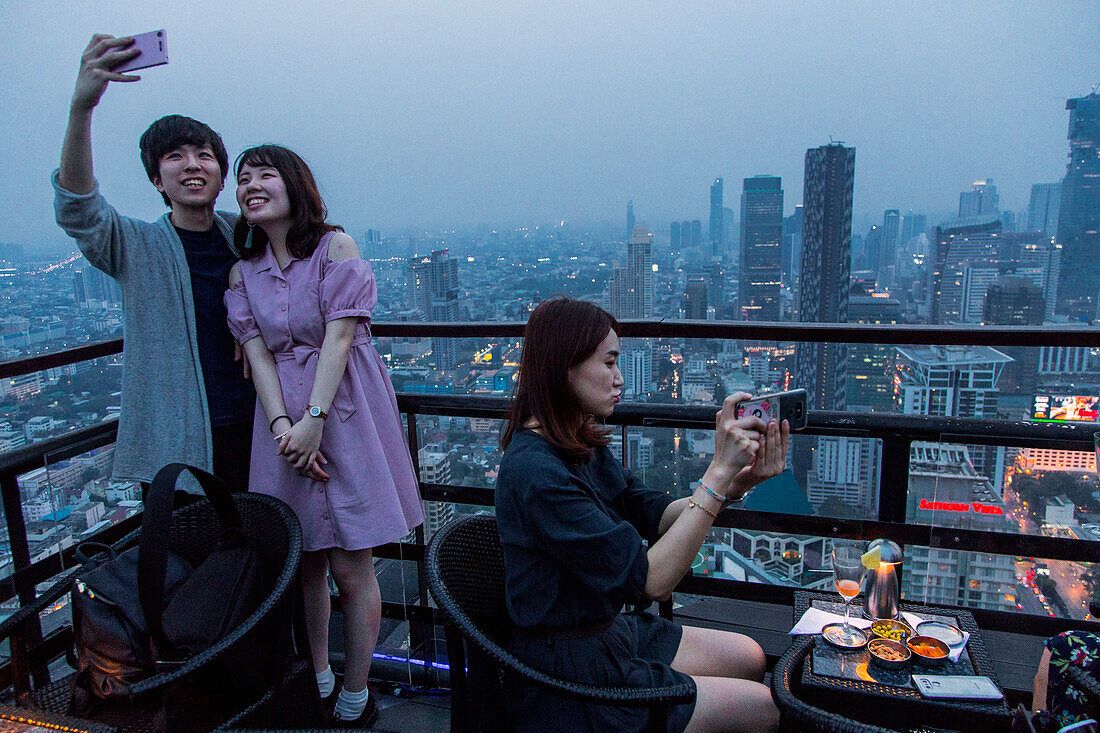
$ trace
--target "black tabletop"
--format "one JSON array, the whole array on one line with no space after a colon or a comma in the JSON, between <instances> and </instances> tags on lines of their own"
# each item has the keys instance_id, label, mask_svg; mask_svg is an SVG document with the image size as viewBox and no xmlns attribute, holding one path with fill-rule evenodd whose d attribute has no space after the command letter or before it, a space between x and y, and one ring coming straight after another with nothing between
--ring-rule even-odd
<instances>
[{"instance_id":1,"label":"black tabletop","mask_svg":"<svg viewBox=\"0 0 1100 733\"><path fill-rule=\"evenodd\" d=\"M1005 701L990 702L928 700L921 695L911 681L911 674L959 674L988 676L1000 687L979 630L972 615L964 609L928 606L903 603L901 609L928 619L946 620L971 634L966 648L958 662L946 662L937 668L914 662L902 670L887 670L869 663L869 653L865 651L843 652L828 645L818 634L815 638L813 650L802 670L803 696L819 706L850 717L858 717L890 727L897 727L901 721L913 726L921 724L989 731L991 724L1002 724L1008 720L1009 712ZM796 590L794 614L796 620L812 605L830 611L843 610L836 595Z\"/></svg>"}]
</instances>

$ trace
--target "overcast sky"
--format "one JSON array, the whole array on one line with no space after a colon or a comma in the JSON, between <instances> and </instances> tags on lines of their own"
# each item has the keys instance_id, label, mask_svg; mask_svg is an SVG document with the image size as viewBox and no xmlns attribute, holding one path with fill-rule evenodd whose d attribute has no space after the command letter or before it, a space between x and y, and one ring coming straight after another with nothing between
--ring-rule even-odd
<instances>
[{"instance_id":1,"label":"overcast sky","mask_svg":"<svg viewBox=\"0 0 1100 733\"><path fill-rule=\"evenodd\" d=\"M1087 94L1100 79L1100 0L1040 3L986 2L639 1L331 2L55 2L7 2L0 34L7 62L0 66L0 160L0 242L64 241L53 220L49 173L55 168L80 55L93 31L121 35L165 27L171 64L142 72L143 81L109 88L93 120L95 167L105 195L124 213L152 219L165 210L137 159L137 139L151 120L179 112L206 121L223 135L232 156L251 143L278 142L294 148L312 164L329 206L331 220L352 230L514 225L619 220L631 198L639 219L662 231L673 218L706 218L709 182L717 175L726 180L726 205L738 210L742 177L758 174L782 175L788 213L801 199L804 150L836 138L856 147L856 218L880 217L884 207L932 213L950 211L971 181L991 176L999 188L1003 208L1023 209L1032 183L1061 180L1067 157L1065 98ZM236 210L231 184L218 206Z\"/></svg>"}]
</instances>

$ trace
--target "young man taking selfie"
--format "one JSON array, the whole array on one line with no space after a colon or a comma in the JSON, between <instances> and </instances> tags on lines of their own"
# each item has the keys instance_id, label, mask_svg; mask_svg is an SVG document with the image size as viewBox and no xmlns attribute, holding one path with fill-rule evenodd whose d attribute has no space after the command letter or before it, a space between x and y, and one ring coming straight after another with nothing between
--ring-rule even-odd
<instances>
[{"instance_id":1,"label":"young man taking selfie","mask_svg":"<svg viewBox=\"0 0 1100 733\"><path fill-rule=\"evenodd\" d=\"M231 236L237 215L213 210L228 169L228 155L220 136L203 123L174 114L155 121L140 138L141 158L149 178L171 211L153 223L123 216L101 196L92 167L91 116L110 82L134 82L140 78L112 70L139 55L131 39L95 34L85 50L73 94L59 168L53 175L56 222L73 238L88 261L118 282L122 295L124 331L122 403L113 470L114 477L150 483L157 470L171 462L183 462L213 472L237 492L247 489L255 393L236 359L240 354L226 324L226 311L222 300L231 266L239 259Z\"/></svg>"}]
</instances>

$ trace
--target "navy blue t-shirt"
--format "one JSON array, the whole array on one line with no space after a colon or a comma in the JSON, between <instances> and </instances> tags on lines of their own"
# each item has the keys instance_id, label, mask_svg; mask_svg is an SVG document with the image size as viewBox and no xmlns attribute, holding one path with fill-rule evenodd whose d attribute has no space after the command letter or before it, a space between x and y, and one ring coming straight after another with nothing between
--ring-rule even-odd
<instances>
[{"instance_id":1,"label":"navy blue t-shirt","mask_svg":"<svg viewBox=\"0 0 1100 733\"><path fill-rule=\"evenodd\" d=\"M195 314L197 342L212 427L234 424L251 418L255 407L255 392L251 381L244 378L241 361L234 361L234 340L227 326L227 313L223 299L230 269L237 260L216 224L206 231L191 231L175 227L183 245L190 273Z\"/></svg>"}]
</instances>

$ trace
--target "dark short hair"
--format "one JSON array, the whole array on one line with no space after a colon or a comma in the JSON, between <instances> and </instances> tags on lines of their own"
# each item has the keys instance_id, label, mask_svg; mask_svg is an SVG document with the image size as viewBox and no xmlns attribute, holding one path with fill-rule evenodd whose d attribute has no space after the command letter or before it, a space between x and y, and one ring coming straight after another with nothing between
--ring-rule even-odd
<instances>
[{"instance_id":1,"label":"dark short hair","mask_svg":"<svg viewBox=\"0 0 1100 733\"><path fill-rule=\"evenodd\" d=\"M291 255L297 258L307 258L311 256L325 233L336 230L344 231L342 227L326 223L327 209L321 197L313 175L307 163L299 155L285 147L271 144L266 144L247 149L238 156L234 165L235 176L239 177L243 165L272 167L278 171L287 189L292 222L287 234L287 248ZM243 259L250 259L259 255L267 248L268 238L260 227L252 227L252 238L251 247L245 248L250 228L243 211L234 229L234 242Z\"/></svg>"},{"instance_id":2,"label":"dark short hair","mask_svg":"<svg viewBox=\"0 0 1100 733\"><path fill-rule=\"evenodd\" d=\"M142 135L139 142L141 159L150 181L154 182L160 176L159 165L160 158L185 144L200 146L209 145L213 152L220 166L223 184L228 171L228 155L221 137L207 125L191 118L179 115L168 115L153 122ZM165 204L170 207L171 202L167 195L161 192Z\"/></svg>"},{"instance_id":3,"label":"dark short hair","mask_svg":"<svg viewBox=\"0 0 1100 733\"><path fill-rule=\"evenodd\" d=\"M556 296L539 304L531 314L524 329L524 340L517 382L501 440L502 447L506 448L517 430L521 430L532 417L537 421L545 438L568 458L577 462L590 460L594 448L610 444L610 430L596 423L591 416L585 414L569 383L568 372L591 356L611 331L619 333L619 324L611 314L591 302Z\"/></svg>"}]
</instances>

